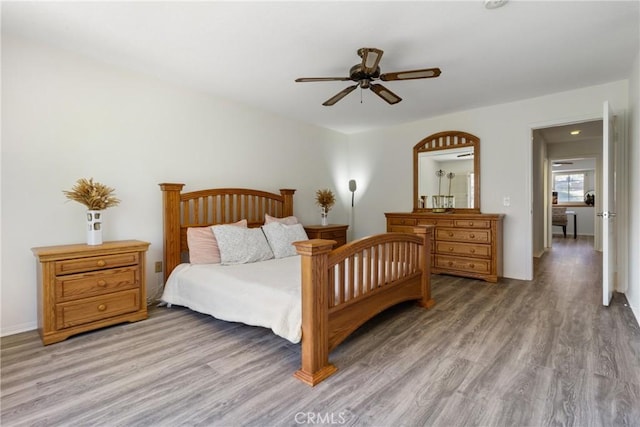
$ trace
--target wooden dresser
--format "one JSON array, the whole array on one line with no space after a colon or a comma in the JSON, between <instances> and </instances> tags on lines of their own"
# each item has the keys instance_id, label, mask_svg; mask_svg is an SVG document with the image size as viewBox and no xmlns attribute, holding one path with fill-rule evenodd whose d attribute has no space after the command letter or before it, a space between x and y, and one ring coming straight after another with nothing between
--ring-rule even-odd
<instances>
[{"instance_id":1,"label":"wooden dresser","mask_svg":"<svg viewBox=\"0 0 640 427\"><path fill-rule=\"evenodd\" d=\"M72 335L127 321L132 322L147 318L145 279L145 258L149 243L135 240L107 242L94 246L78 244L33 248L33 253L38 259L38 327L42 342L46 345L64 340Z\"/></svg>"},{"instance_id":2,"label":"wooden dresser","mask_svg":"<svg viewBox=\"0 0 640 427\"><path fill-rule=\"evenodd\" d=\"M338 243L334 244L334 249L347 243L347 233L348 225L336 224L330 224L326 226L318 225L311 225L303 226L309 239L321 239L334 240Z\"/></svg>"},{"instance_id":3,"label":"wooden dresser","mask_svg":"<svg viewBox=\"0 0 640 427\"><path fill-rule=\"evenodd\" d=\"M502 276L502 228L503 214L482 214L468 213L462 214L422 212L418 213L386 213L387 231L410 232L415 225L435 225L434 239L432 241L431 264L433 273L443 273L480 279L490 282L497 282L498 278Z\"/></svg>"}]
</instances>

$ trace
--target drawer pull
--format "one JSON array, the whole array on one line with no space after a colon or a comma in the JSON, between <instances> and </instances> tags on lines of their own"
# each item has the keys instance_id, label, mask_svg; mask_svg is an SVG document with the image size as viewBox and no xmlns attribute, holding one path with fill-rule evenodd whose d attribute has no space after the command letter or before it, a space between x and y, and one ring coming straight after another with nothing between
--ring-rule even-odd
<instances>
[{"instance_id":1,"label":"drawer pull","mask_svg":"<svg viewBox=\"0 0 640 427\"><path fill-rule=\"evenodd\" d=\"M473 264L474 263L470 264L469 265L470 268L474 268L476 266Z\"/></svg>"},{"instance_id":2,"label":"drawer pull","mask_svg":"<svg viewBox=\"0 0 640 427\"><path fill-rule=\"evenodd\" d=\"M449 237L453 237L454 233L453 235L453 232L450 232L448 233Z\"/></svg>"},{"instance_id":3,"label":"drawer pull","mask_svg":"<svg viewBox=\"0 0 640 427\"><path fill-rule=\"evenodd\" d=\"M449 247L449 251L451 252L455 249L453 247Z\"/></svg>"},{"instance_id":4,"label":"drawer pull","mask_svg":"<svg viewBox=\"0 0 640 427\"><path fill-rule=\"evenodd\" d=\"M473 221L469 221L469 226L473 226L474 225Z\"/></svg>"},{"instance_id":5,"label":"drawer pull","mask_svg":"<svg viewBox=\"0 0 640 427\"><path fill-rule=\"evenodd\" d=\"M475 234L471 233L473 234L471 234L468 236L472 239L475 238Z\"/></svg>"},{"instance_id":6,"label":"drawer pull","mask_svg":"<svg viewBox=\"0 0 640 427\"><path fill-rule=\"evenodd\" d=\"M106 265L106 261L102 260L98 260L100 261L96 261L98 262L96 263L98 267L104 267Z\"/></svg>"},{"instance_id":7,"label":"drawer pull","mask_svg":"<svg viewBox=\"0 0 640 427\"><path fill-rule=\"evenodd\" d=\"M97 307L98 311L102 311L101 312L106 310L107 306L105 304L101 304Z\"/></svg>"},{"instance_id":8,"label":"drawer pull","mask_svg":"<svg viewBox=\"0 0 640 427\"><path fill-rule=\"evenodd\" d=\"M98 286L101 287L106 287L107 283L105 280L98 280L97 283Z\"/></svg>"},{"instance_id":9,"label":"drawer pull","mask_svg":"<svg viewBox=\"0 0 640 427\"><path fill-rule=\"evenodd\" d=\"M475 253L475 249L473 248L471 248L470 251L470 253Z\"/></svg>"},{"instance_id":10,"label":"drawer pull","mask_svg":"<svg viewBox=\"0 0 640 427\"><path fill-rule=\"evenodd\" d=\"M448 264L451 268L453 266L453 262L449 261Z\"/></svg>"}]
</instances>

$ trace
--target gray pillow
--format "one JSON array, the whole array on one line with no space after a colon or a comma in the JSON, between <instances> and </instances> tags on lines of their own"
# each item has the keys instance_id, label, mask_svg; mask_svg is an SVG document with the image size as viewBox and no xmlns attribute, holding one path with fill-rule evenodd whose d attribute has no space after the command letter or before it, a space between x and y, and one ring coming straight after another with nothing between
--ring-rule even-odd
<instances>
[{"instance_id":1,"label":"gray pillow","mask_svg":"<svg viewBox=\"0 0 640 427\"><path fill-rule=\"evenodd\" d=\"M262 226L262 228L273 253L276 258L282 258L297 255L296 247L291 244L297 241L309 240L302 224L287 225L279 222L270 222L270 223Z\"/></svg>"},{"instance_id":2,"label":"gray pillow","mask_svg":"<svg viewBox=\"0 0 640 427\"><path fill-rule=\"evenodd\" d=\"M220 251L221 264L225 265L240 264L248 263L272 259L274 256L263 232L260 228L244 228L231 225L217 225L212 227L213 232L217 240Z\"/></svg>"}]
</instances>

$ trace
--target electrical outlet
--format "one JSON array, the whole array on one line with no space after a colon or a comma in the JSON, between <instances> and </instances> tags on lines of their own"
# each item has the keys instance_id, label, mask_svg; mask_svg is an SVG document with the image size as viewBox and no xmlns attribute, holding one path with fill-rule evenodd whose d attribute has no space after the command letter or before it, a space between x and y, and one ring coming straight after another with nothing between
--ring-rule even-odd
<instances>
[{"instance_id":1,"label":"electrical outlet","mask_svg":"<svg viewBox=\"0 0 640 427\"><path fill-rule=\"evenodd\" d=\"M157 261L155 264L155 272L158 273L162 272L162 263L161 261Z\"/></svg>"},{"instance_id":2,"label":"electrical outlet","mask_svg":"<svg viewBox=\"0 0 640 427\"><path fill-rule=\"evenodd\" d=\"M503 199L503 205L506 207L510 206L510 197L508 196L504 196Z\"/></svg>"}]
</instances>

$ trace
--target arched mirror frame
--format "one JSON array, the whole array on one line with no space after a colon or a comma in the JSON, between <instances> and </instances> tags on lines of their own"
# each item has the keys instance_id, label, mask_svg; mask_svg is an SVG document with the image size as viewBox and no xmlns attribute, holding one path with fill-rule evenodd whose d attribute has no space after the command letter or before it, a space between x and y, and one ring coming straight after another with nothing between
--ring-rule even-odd
<instances>
[{"instance_id":1,"label":"arched mirror frame","mask_svg":"<svg viewBox=\"0 0 640 427\"><path fill-rule=\"evenodd\" d=\"M429 136L423 139L413 147L413 166L414 170L413 185L413 212L431 212L432 208L424 208L419 206L419 154L427 152L470 147L474 147L474 201L473 208L455 208L452 212L465 213L480 213L480 139L472 134L460 131L444 131Z\"/></svg>"}]
</instances>

